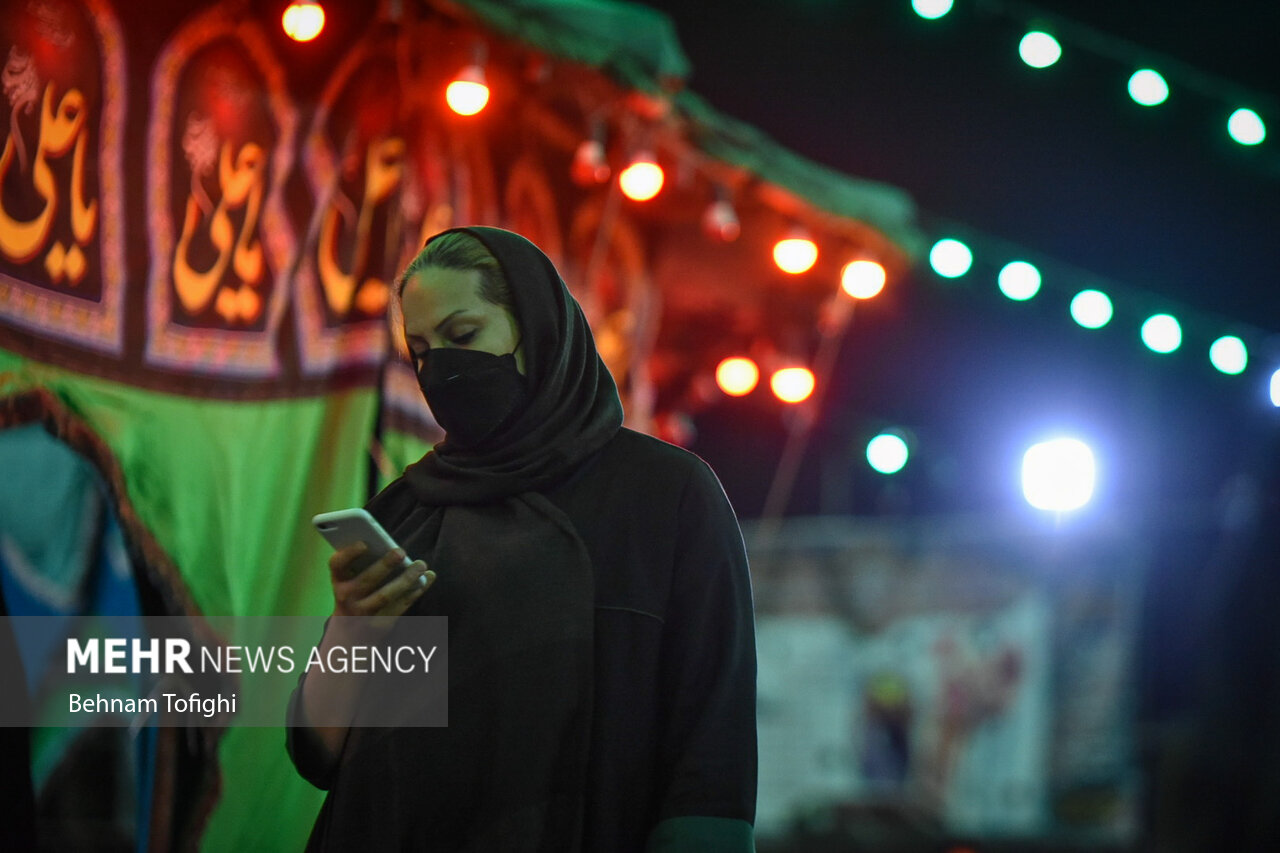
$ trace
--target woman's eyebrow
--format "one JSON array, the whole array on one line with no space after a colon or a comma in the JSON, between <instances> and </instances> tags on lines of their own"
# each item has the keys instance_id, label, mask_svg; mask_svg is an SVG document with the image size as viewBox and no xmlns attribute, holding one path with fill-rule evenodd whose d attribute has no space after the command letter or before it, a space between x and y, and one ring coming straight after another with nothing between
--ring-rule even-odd
<instances>
[{"instance_id":1,"label":"woman's eyebrow","mask_svg":"<svg viewBox=\"0 0 1280 853\"><path fill-rule=\"evenodd\" d=\"M434 331L439 332L452 318L461 313L465 313L467 309L457 309L445 317L440 323L435 326Z\"/></svg>"}]
</instances>

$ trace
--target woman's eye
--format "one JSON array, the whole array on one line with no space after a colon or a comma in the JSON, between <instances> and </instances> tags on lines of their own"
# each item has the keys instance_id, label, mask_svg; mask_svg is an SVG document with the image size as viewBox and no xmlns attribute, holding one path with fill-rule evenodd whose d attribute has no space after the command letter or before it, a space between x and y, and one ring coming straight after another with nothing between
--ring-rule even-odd
<instances>
[{"instance_id":1,"label":"woman's eye","mask_svg":"<svg viewBox=\"0 0 1280 853\"><path fill-rule=\"evenodd\" d=\"M478 332L475 329L454 337L452 340L453 344L464 345L472 341Z\"/></svg>"}]
</instances>

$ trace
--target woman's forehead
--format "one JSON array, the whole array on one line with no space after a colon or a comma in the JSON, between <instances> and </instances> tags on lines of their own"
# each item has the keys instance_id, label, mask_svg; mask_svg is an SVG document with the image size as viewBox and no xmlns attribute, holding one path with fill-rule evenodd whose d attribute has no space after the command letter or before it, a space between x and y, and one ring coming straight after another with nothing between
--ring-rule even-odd
<instances>
[{"instance_id":1,"label":"woman's forehead","mask_svg":"<svg viewBox=\"0 0 1280 853\"><path fill-rule=\"evenodd\" d=\"M436 298L461 296L478 298L478 291L481 280L481 271L476 269L455 269L429 266L420 269L411 275L406 283L405 292L407 296L411 290L418 291L423 295Z\"/></svg>"},{"instance_id":2,"label":"woman's forehead","mask_svg":"<svg viewBox=\"0 0 1280 853\"><path fill-rule=\"evenodd\" d=\"M456 310L481 307L484 303L480 295L480 272L476 270L462 270L428 267L416 272L408 278L402 296L402 307L407 320L412 316L420 321L429 322L433 316L442 317Z\"/></svg>"}]
</instances>

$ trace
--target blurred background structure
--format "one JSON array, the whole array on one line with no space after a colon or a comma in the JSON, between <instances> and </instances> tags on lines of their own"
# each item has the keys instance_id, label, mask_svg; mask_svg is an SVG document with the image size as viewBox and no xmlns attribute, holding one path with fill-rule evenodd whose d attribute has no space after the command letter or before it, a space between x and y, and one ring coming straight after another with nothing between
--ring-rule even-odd
<instances>
[{"instance_id":1,"label":"blurred background structure","mask_svg":"<svg viewBox=\"0 0 1280 853\"><path fill-rule=\"evenodd\" d=\"M222 0L200 3L22 0L0 11L0 58L8 109L0 171L0 575L6 612L73 620L185 614L208 642L251 644L277 615L315 615L313 642L331 605L312 513L362 503L440 437L405 357L388 283L428 236L453 224L488 223L523 232L548 252L585 308L634 427L688 447L712 463L745 524L759 618L761 778L757 828L760 850L1192 850L1231 837L1230 849L1271 849L1277 738L1264 721L1276 699L1267 591L1275 588L1273 551L1252 537L1275 513L1271 457L1280 391L1275 288L1280 162L1266 123L1277 119L1276 9L1245 5L903 0L635 4L600 0ZM41 714L28 761L45 844L78 849L297 849L321 800L291 769L278 728L147 729L126 739L73 728L53 704L49 651L18 635L28 697ZM113 781L85 789L85 767L107 761Z\"/></svg>"}]
</instances>

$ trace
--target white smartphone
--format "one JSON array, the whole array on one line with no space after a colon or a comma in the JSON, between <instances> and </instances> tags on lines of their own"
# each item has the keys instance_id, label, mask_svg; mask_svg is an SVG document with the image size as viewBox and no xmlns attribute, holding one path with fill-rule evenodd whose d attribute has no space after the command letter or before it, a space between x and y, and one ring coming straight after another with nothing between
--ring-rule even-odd
<instances>
[{"instance_id":1,"label":"white smartphone","mask_svg":"<svg viewBox=\"0 0 1280 853\"><path fill-rule=\"evenodd\" d=\"M372 516L362 508L352 508L318 514L312 518L312 524L336 550L361 542L367 544L368 550L353 567L357 573L399 546ZM401 566L407 568L413 561L406 555Z\"/></svg>"}]
</instances>

